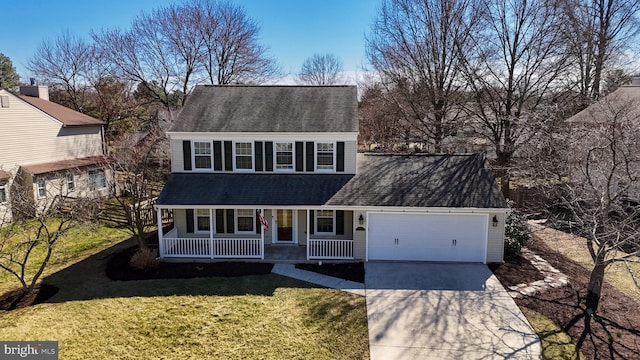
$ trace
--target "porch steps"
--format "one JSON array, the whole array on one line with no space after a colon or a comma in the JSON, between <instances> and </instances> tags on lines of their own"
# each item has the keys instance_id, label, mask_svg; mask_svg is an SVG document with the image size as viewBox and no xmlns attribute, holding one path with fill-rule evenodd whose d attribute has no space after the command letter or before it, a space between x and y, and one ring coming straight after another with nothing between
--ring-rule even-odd
<instances>
[{"instance_id":1,"label":"porch steps","mask_svg":"<svg viewBox=\"0 0 640 360\"><path fill-rule=\"evenodd\" d=\"M346 280L296 268L293 264L282 264L281 263L273 265L272 273L323 286L351 293L362 296L365 296L365 291L364 284Z\"/></svg>"}]
</instances>

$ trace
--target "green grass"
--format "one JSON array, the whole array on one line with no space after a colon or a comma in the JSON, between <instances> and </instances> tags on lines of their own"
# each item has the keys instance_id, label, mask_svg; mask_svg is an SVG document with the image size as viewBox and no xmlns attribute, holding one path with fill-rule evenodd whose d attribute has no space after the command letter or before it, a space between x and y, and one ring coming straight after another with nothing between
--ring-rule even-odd
<instances>
[{"instance_id":1,"label":"green grass","mask_svg":"<svg viewBox=\"0 0 640 360\"><path fill-rule=\"evenodd\" d=\"M253 358L330 359L360 359L369 357L366 308L364 297L325 288L314 288L310 284L272 274L231 278L210 278L134 281L110 281L103 273L110 253L134 244L131 239L104 251L110 240L99 241L96 229L69 239L61 253L57 267L59 271L50 274L44 281L60 288L59 292L45 303L9 312L0 312L0 330L3 340L59 340L60 359L202 359L206 358L243 359Z\"/></svg>"},{"instance_id":2,"label":"green grass","mask_svg":"<svg viewBox=\"0 0 640 360\"><path fill-rule=\"evenodd\" d=\"M572 360L576 359L576 348L569 335L565 333L549 319L542 315L528 308L521 307L522 312L526 316L532 327L541 339L542 355L542 360ZM578 352L578 359L584 359L584 356Z\"/></svg>"},{"instance_id":3,"label":"green grass","mask_svg":"<svg viewBox=\"0 0 640 360\"><path fill-rule=\"evenodd\" d=\"M542 240L547 246L579 264L589 271L593 268L593 260L588 251L586 243L586 239L549 228L529 223L536 238ZM635 284L632 277L624 263L618 262L608 267L605 272L605 281L627 295L640 301L640 290ZM637 261L629 264L635 274L640 274L640 257L632 257L631 261Z\"/></svg>"}]
</instances>

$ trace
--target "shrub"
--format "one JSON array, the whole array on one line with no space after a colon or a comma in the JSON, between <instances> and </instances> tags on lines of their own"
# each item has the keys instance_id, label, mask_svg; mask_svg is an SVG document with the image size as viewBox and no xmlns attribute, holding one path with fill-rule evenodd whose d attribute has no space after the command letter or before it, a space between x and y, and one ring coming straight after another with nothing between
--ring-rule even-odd
<instances>
[{"instance_id":1,"label":"shrub","mask_svg":"<svg viewBox=\"0 0 640 360\"><path fill-rule=\"evenodd\" d=\"M134 254L128 264L135 269L146 271L160 268L160 263L157 259L157 250L150 248L146 248L144 249L140 249Z\"/></svg>"},{"instance_id":2,"label":"shrub","mask_svg":"<svg viewBox=\"0 0 640 360\"><path fill-rule=\"evenodd\" d=\"M520 254L522 247L526 246L531 237L531 232L525 216L519 211L515 209L512 209L506 218L505 227L505 258L512 258Z\"/></svg>"}]
</instances>

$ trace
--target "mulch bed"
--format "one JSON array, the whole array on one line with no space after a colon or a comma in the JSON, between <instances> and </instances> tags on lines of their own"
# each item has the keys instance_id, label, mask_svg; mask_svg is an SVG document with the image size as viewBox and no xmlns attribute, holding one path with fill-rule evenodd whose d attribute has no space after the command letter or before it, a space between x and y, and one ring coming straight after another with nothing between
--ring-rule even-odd
<instances>
[{"instance_id":1,"label":"mulch bed","mask_svg":"<svg viewBox=\"0 0 640 360\"><path fill-rule=\"evenodd\" d=\"M590 271L546 246L541 240L529 242L528 248L546 260L553 266L569 277L569 286L549 289L529 297L514 299L520 307L526 307L542 314L550 319L570 335L575 344L581 343L581 350L587 359L635 359L640 358L640 303L633 298L626 295L607 283L603 284L603 292L597 314L591 318L591 332L585 332L585 307L586 289L589 281ZM518 281L517 277L520 273L518 266L510 267L512 271L507 276L500 267L495 274L504 285ZM519 282L529 282L522 271L523 275Z\"/></svg>"},{"instance_id":2,"label":"mulch bed","mask_svg":"<svg viewBox=\"0 0 640 360\"><path fill-rule=\"evenodd\" d=\"M533 266L529 260L519 255L505 261L507 262L501 264L497 263L489 264L490 269L500 281L505 288L506 288L524 283L528 283L544 279L544 275L539 270Z\"/></svg>"},{"instance_id":3,"label":"mulch bed","mask_svg":"<svg viewBox=\"0 0 640 360\"><path fill-rule=\"evenodd\" d=\"M251 275L259 275L271 273L273 263L231 262L196 263L190 262L162 262L158 269L154 269L146 271L135 269L130 266L129 262L133 254L137 251L137 247L132 247L113 255L110 259L107 264L106 274L110 279L122 281L137 280L162 279L194 278L199 277L233 277Z\"/></svg>"},{"instance_id":4,"label":"mulch bed","mask_svg":"<svg viewBox=\"0 0 640 360\"><path fill-rule=\"evenodd\" d=\"M355 263L340 263L324 264L320 265L316 264L296 264L295 267L300 269L314 272L355 282L364 283L365 274L363 262L357 262Z\"/></svg>"},{"instance_id":5,"label":"mulch bed","mask_svg":"<svg viewBox=\"0 0 640 360\"><path fill-rule=\"evenodd\" d=\"M22 288L12 290L0 295L0 310L9 311L26 307L44 302L56 294L59 290L58 288L52 285L42 283L35 286L32 292L25 294Z\"/></svg>"}]
</instances>

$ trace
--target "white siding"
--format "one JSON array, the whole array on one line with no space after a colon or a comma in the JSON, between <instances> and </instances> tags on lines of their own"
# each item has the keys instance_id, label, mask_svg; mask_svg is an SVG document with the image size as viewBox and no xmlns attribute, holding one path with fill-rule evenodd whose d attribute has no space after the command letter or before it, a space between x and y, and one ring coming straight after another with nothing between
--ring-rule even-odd
<instances>
[{"instance_id":1,"label":"white siding","mask_svg":"<svg viewBox=\"0 0 640 360\"><path fill-rule=\"evenodd\" d=\"M366 230L355 230L360 227L366 229L367 224L359 225L359 217L361 214L365 220L366 218L366 213L363 211L354 211L352 219L354 226L353 234L354 246L354 260L364 260L366 257Z\"/></svg>"},{"instance_id":2,"label":"white siding","mask_svg":"<svg viewBox=\"0 0 640 360\"><path fill-rule=\"evenodd\" d=\"M487 263L498 263L503 262L504 244L505 218L505 214L499 213L490 213L489 216L488 238L487 251ZM498 218L498 226L493 228L492 222L494 215Z\"/></svg>"},{"instance_id":3,"label":"white siding","mask_svg":"<svg viewBox=\"0 0 640 360\"><path fill-rule=\"evenodd\" d=\"M0 163L5 169L19 165L25 165L43 163L79 158L102 155L102 143L101 126L90 126L63 128L61 123L6 91L0 89L0 95L9 97L9 107L0 107Z\"/></svg>"},{"instance_id":4,"label":"white siding","mask_svg":"<svg viewBox=\"0 0 640 360\"><path fill-rule=\"evenodd\" d=\"M183 141L179 140L171 139L170 143L171 161L171 172L184 172L183 146Z\"/></svg>"}]
</instances>

